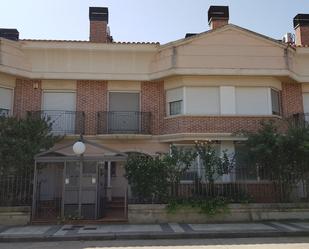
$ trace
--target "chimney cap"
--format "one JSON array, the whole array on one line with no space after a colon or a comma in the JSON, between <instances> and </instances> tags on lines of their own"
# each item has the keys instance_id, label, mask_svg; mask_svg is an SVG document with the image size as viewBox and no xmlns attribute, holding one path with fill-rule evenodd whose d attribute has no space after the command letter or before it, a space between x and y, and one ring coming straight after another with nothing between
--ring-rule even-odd
<instances>
[{"instance_id":1,"label":"chimney cap","mask_svg":"<svg viewBox=\"0 0 309 249\"><path fill-rule=\"evenodd\" d=\"M90 21L106 21L108 24L108 8L106 7L89 7L89 17Z\"/></svg>"},{"instance_id":2,"label":"chimney cap","mask_svg":"<svg viewBox=\"0 0 309 249\"><path fill-rule=\"evenodd\" d=\"M197 35L197 33L186 33L185 38L187 38Z\"/></svg>"},{"instance_id":3,"label":"chimney cap","mask_svg":"<svg viewBox=\"0 0 309 249\"><path fill-rule=\"evenodd\" d=\"M19 40L19 33L17 29L12 29L0 28L0 37L2 37L10 40L17 41Z\"/></svg>"},{"instance_id":4,"label":"chimney cap","mask_svg":"<svg viewBox=\"0 0 309 249\"><path fill-rule=\"evenodd\" d=\"M210 6L208 12L208 22L210 22L212 18L223 19L229 19L229 7L227 6Z\"/></svg>"},{"instance_id":5,"label":"chimney cap","mask_svg":"<svg viewBox=\"0 0 309 249\"><path fill-rule=\"evenodd\" d=\"M293 20L294 28L298 28L296 27L304 25L309 25L309 14L297 14L294 18Z\"/></svg>"}]
</instances>

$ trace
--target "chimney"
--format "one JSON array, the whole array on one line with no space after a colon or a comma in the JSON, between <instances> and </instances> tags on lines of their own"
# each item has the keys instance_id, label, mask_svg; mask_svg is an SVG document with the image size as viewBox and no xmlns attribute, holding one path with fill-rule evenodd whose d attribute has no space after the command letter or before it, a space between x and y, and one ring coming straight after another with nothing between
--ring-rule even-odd
<instances>
[{"instance_id":1,"label":"chimney","mask_svg":"<svg viewBox=\"0 0 309 249\"><path fill-rule=\"evenodd\" d=\"M19 39L19 33L17 29L4 29L0 28L0 37L15 41L18 41Z\"/></svg>"},{"instance_id":2,"label":"chimney","mask_svg":"<svg viewBox=\"0 0 309 249\"><path fill-rule=\"evenodd\" d=\"M293 21L294 25L296 41L295 40L296 45L300 45L303 46L308 45L309 47L309 14L299 14L295 16Z\"/></svg>"},{"instance_id":3,"label":"chimney","mask_svg":"<svg viewBox=\"0 0 309 249\"><path fill-rule=\"evenodd\" d=\"M228 24L229 18L229 7L227 6L210 6L209 10L208 11L208 19L209 25L211 29L215 29L223 26Z\"/></svg>"},{"instance_id":4,"label":"chimney","mask_svg":"<svg viewBox=\"0 0 309 249\"><path fill-rule=\"evenodd\" d=\"M108 8L104 7L90 7L89 9L90 29L90 39L89 37L90 42L103 43L107 43L112 41L112 37L110 35L108 24Z\"/></svg>"}]
</instances>

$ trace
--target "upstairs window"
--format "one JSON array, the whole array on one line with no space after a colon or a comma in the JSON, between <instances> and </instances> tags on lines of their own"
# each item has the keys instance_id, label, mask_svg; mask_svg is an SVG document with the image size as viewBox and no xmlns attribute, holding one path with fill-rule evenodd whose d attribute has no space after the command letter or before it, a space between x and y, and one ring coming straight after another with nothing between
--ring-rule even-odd
<instances>
[{"instance_id":1,"label":"upstairs window","mask_svg":"<svg viewBox=\"0 0 309 249\"><path fill-rule=\"evenodd\" d=\"M280 105L281 107L280 101L281 103L280 98L279 91L277 91L273 89L271 89L271 98L272 110L272 114L275 115L279 115L281 114L281 110Z\"/></svg>"},{"instance_id":2,"label":"upstairs window","mask_svg":"<svg viewBox=\"0 0 309 249\"><path fill-rule=\"evenodd\" d=\"M0 87L0 116L8 117L11 113L12 108L13 94L13 90L8 88Z\"/></svg>"},{"instance_id":3,"label":"upstairs window","mask_svg":"<svg viewBox=\"0 0 309 249\"><path fill-rule=\"evenodd\" d=\"M177 115L182 114L182 104L183 102L184 101L181 100L177 101L169 102L169 115Z\"/></svg>"},{"instance_id":4,"label":"upstairs window","mask_svg":"<svg viewBox=\"0 0 309 249\"><path fill-rule=\"evenodd\" d=\"M184 99L183 92L184 92L183 88L177 88L173 89L170 89L166 91L166 102L167 114L171 116L173 115L177 115L182 114L184 113L183 108L184 108L183 103L183 97Z\"/></svg>"}]
</instances>

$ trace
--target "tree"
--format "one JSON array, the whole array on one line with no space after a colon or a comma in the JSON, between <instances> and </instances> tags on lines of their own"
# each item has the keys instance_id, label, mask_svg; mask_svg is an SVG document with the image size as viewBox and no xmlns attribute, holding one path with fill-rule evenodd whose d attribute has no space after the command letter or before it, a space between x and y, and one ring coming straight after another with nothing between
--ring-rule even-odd
<instances>
[{"instance_id":1,"label":"tree","mask_svg":"<svg viewBox=\"0 0 309 249\"><path fill-rule=\"evenodd\" d=\"M200 158L200 161L204 169L203 171L207 183L205 193L206 191L207 196L214 197L216 196L216 191L214 181L223 175L229 173L233 167L233 158L230 158L224 150L222 156L218 155L215 149L210 142L196 142L196 150ZM202 187L198 187L198 189L202 189ZM199 182L195 184L201 184Z\"/></svg>"},{"instance_id":2,"label":"tree","mask_svg":"<svg viewBox=\"0 0 309 249\"><path fill-rule=\"evenodd\" d=\"M175 145L171 145L170 148L170 153L167 153L163 155L162 159L164 164L167 169L169 182L171 185L172 196L177 196L178 194L178 184L180 183L181 177L190 167L195 159L196 159L197 154L196 153L193 149L189 149L182 147L176 147Z\"/></svg>"},{"instance_id":3,"label":"tree","mask_svg":"<svg viewBox=\"0 0 309 249\"><path fill-rule=\"evenodd\" d=\"M278 125L273 122L263 122L260 129L256 132L245 133L248 139L244 144L244 150L240 153L236 154L237 160L243 162L247 163L247 167L256 167L259 175L263 179L272 180L277 188L278 193L279 192L281 201L290 201L290 194L294 186L301 181L302 181L309 171L309 127L307 126L289 125L285 131L280 131Z\"/></svg>"},{"instance_id":4,"label":"tree","mask_svg":"<svg viewBox=\"0 0 309 249\"><path fill-rule=\"evenodd\" d=\"M131 187L133 194L139 202L147 203L152 202L150 203L166 201L167 196L168 192L168 184L167 169L162 161L159 156L153 157L147 155L135 153L130 155L129 156L125 166L126 172L126 176Z\"/></svg>"},{"instance_id":5,"label":"tree","mask_svg":"<svg viewBox=\"0 0 309 249\"><path fill-rule=\"evenodd\" d=\"M200 157L201 164L203 165L205 178L208 182L212 183L218 178L225 174L228 174L231 170L233 166L233 159L228 157L227 152L223 150L222 156L218 155L215 149L211 144L212 143L204 142L199 142L197 143L196 144L196 150L198 154Z\"/></svg>"},{"instance_id":6,"label":"tree","mask_svg":"<svg viewBox=\"0 0 309 249\"><path fill-rule=\"evenodd\" d=\"M30 116L24 119L18 119L14 117L7 117L9 118L0 117L0 175L9 174L21 174L26 170L32 169L34 165L34 156L42 150L46 150L52 147L59 137L54 136L51 132L51 124L46 120L31 118Z\"/></svg>"}]
</instances>

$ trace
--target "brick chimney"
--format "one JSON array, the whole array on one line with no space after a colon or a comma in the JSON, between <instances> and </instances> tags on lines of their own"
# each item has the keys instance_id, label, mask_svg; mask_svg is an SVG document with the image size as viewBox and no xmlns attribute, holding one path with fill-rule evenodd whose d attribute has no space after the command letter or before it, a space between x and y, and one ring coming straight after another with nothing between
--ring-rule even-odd
<instances>
[{"instance_id":1,"label":"brick chimney","mask_svg":"<svg viewBox=\"0 0 309 249\"><path fill-rule=\"evenodd\" d=\"M296 41L296 45L300 45L303 46L308 45L309 47L309 14L299 14L295 16L293 21L294 25Z\"/></svg>"},{"instance_id":2,"label":"brick chimney","mask_svg":"<svg viewBox=\"0 0 309 249\"><path fill-rule=\"evenodd\" d=\"M17 41L19 40L19 33L17 29L6 29L0 28L0 37L2 37L10 40Z\"/></svg>"},{"instance_id":3,"label":"brick chimney","mask_svg":"<svg viewBox=\"0 0 309 249\"><path fill-rule=\"evenodd\" d=\"M103 43L107 43L112 41L112 37L110 35L108 24L108 8L104 7L90 7L89 9L90 29L90 36L89 38L90 42Z\"/></svg>"},{"instance_id":4,"label":"brick chimney","mask_svg":"<svg viewBox=\"0 0 309 249\"><path fill-rule=\"evenodd\" d=\"M227 6L210 6L209 10L208 11L208 19L209 25L211 29L215 29L223 26L228 24L229 18L229 7Z\"/></svg>"}]
</instances>

